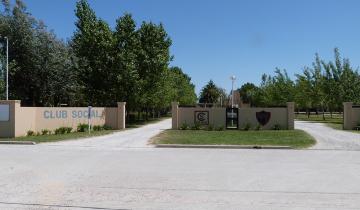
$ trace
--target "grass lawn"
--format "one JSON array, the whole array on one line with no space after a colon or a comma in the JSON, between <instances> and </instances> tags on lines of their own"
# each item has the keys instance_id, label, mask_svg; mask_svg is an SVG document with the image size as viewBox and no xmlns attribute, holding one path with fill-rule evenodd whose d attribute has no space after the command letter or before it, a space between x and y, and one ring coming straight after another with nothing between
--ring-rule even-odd
<instances>
[{"instance_id":1,"label":"grass lawn","mask_svg":"<svg viewBox=\"0 0 360 210\"><path fill-rule=\"evenodd\" d=\"M49 135L31 136L12 138L0 138L0 141L30 141L38 143L50 142L54 142L66 140L77 139L91 137L100 136L108 134L115 132L114 130L105 130L101 131L92 131L89 135L88 132L76 132L67 134L53 135Z\"/></svg>"},{"instance_id":2,"label":"grass lawn","mask_svg":"<svg viewBox=\"0 0 360 210\"><path fill-rule=\"evenodd\" d=\"M295 119L303 121L310 121L315 122L328 123L339 124L343 124L343 116L338 114L333 114L333 115L332 119L331 116L328 114L325 115L325 120L323 120L323 118L322 114L316 115L312 114L308 119L308 116L305 114L296 114L295 117Z\"/></svg>"},{"instance_id":3,"label":"grass lawn","mask_svg":"<svg viewBox=\"0 0 360 210\"><path fill-rule=\"evenodd\" d=\"M157 136L153 138L155 144L183 144L206 145L255 145L282 146L289 146L295 148L306 148L314 145L316 141L309 135L303 131L297 130L287 130L275 131L271 130L267 131L216 131L191 130L168 130L163 132Z\"/></svg>"}]
</instances>

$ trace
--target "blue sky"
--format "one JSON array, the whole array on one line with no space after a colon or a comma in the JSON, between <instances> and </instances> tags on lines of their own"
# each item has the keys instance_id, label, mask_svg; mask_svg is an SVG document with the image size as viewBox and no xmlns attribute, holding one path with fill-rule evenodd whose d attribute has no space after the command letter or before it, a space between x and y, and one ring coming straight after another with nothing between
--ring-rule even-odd
<instances>
[{"instance_id":1,"label":"blue sky","mask_svg":"<svg viewBox=\"0 0 360 210\"><path fill-rule=\"evenodd\" d=\"M287 69L289 76L301 72L303 67L310 65L314 59L314 54L318 52L323 59L333 59L333 47L339 47L343 57L349 57L354 67L359 67L360 47L360 1L356 0L196 0L147 0L88 0L99 17L105 20L113 27L116 19L125 12L131 12L139 25L143 21L162 22L174 42L170 52L176 57L171 64L181 67L185 72L191 76L198 92L211 78L218 85L229 91L231 87L230 74L237 77L236 86L240 86L246 82L260 83L260 78L263 73L272 74L276 67ZM30 12L36 17L43 20L60 38L67 39L71 37L75 28L74 24L75 20L74 12L76 0L24 0Z\"/></svg>"}]
</instances>

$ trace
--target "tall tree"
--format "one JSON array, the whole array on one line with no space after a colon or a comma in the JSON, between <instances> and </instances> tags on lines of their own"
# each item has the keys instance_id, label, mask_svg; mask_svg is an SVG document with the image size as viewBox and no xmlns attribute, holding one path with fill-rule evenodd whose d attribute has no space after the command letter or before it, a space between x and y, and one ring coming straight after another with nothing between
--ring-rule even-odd
<instances>
[{"instance_id":1,"label":"tall tree","mask_svg":"<svg viewBox=\"0 0 360 210\"><path fill-rule=\"evenodd\" d=\"M77 4L76 15L78 19L76 23L77 30L74 34L72 46L74 50L75 54L78 58L78 79L82 87L82 89L88 103L98 106L111 105L114 103L115 98L114 94L116 87L112 85L111 78L116 75L114 72L114 61L113 57L114 43L113 33L107 23L102 20L97 18L94 11L90 7L90 6L86 0L80 0Z\"/></svg>"},{"instance_id":2,"label":"tall tree","mask_svg":"<svg viewBox=\"0 0 360 210\"><path fill-rule=\"evenodd\" d=\"M147 112L151 109L158 108L162 106L168 106L166 99L163 95L168 93L164 91L164 85L167 75L168 65L172 58L170 55L170 47L172 42L168 35L164 29L162 24L158 25L150 22L150 23L143 22L139 30L138 29L140 44L140 49L138 52L137 60L139 76L140 77L139 81L141 86L140 104L145 107Z\"/></svg>"},{"instance_id":3,"label":"tall tree","mask_svg":"<svg viewBox=\"0 0 360 210\"><path fill-rule=\"evenodd\" d=\"M115 66L113 78L113 84L116 88L115 87L116 101L127 101L127 108L130 110L134 110L138 109L139 94L141 93L141 87L139 81L139 73L137 70L137 55L140 48L139 35L136 30L136 24L131 15L126 13L124 16L119 18L117 21L116 29L114 33L115 45L114 54L115 52Z\"/></svg>"},{"instance_id":4,"label":"tall tree","mask_svg":"<svg viewBox=\"0 0 360 210\"><path fill-rule=\"evenodd\" d=\"M196 103L197 97L195 92L195 88L194 84L191 83L191 79L188 75L183 72L181 68L177 67L172 67L170 68L169 69L169 81L171 81L171 87L168 91L173 91L171 94L173 95L169 98L173 101L177 101L182 105L193 105Z\"/></svg>"},{"instance_id":5,"label":"tall tree","mask_svg":"<svg viewBox=\"0 0 360 210\"><path fill-rule=\"evenodd\" d=\"M210 104L214 104L218 102L219 100L220 95L221 91L219 87L218 88L212 80L210 80L202 89L200 95L199 103Z\"/></svg>"}]
</instances>

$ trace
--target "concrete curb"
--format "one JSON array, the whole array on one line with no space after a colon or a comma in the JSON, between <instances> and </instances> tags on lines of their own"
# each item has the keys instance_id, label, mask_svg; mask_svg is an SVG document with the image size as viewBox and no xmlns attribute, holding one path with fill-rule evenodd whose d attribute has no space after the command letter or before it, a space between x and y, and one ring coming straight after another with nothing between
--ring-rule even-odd
<instances>
[{"instance_id":1,"label":"concrete curb","mask_svg":"<svg viewBox=\"0 0 360 210\"><path fill-rule=\"evenodd\" d=\"M37 144L35 142L27 141L0 141L0 144L13 145L33 145Z\"/></svg>"},{"instance_id":2,"label":"concrete curb","mask_svg":"<svg viewBox=\"0 0 360 210\"><path fill-rule=\"evenodd\" d=\"M158 144L154 146L158 148L197 148L216 149L293 149L292 147L288 146L278 146L258 145L196 145L176 144Z\"/></svg>"}]
</instances>

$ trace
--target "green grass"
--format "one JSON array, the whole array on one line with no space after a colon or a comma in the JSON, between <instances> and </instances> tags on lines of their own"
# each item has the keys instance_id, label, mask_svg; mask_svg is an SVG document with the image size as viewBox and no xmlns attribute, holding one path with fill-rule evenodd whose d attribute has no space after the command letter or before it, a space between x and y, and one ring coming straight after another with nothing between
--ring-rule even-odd
<instances>
[{"instance_id":1,"label":"green grass","mask_svg":"<svg viewBox=\"0 0 360 210\"><path fill-rule=\"evenodd\" d=\"M206 145L257 145L280 146L289 146L295 148L306 148L311 146L315 144L315 140L309 135L303 131L297 130L288 130L274 131L270 130L258 131L209 131L197 130L199 131L191 130L168 130L163 132L157 136L153 139L155 144L183 144Z\"/></svg>"},{"instance_id":2,"label":"green grass","mask_svg":"<svg viewBox=\"0 0 360 210\"><path fill-rule=\"evenodd\" d=\"M328 114L325 115L325 121L323 118L322 114L316 115L311 114L309 118L306 114L296 114L295 117L295 119L303 121L319 122L324 123L342 124L343 124L343 119L342 115L337 114L333 114L333 115L332 119L331 116Z\"/></svg>"},{"instance_id":3,"label":"green grass","mask_svg":"<svg viewBox=\"0 0 360 210\"><path fill-rule=\"evenodd\" d=\"M88 132L76 132L67 134L53 135L47 135L31 136L12 138L0 138L0 141L30 141L38 143L50 142L54 142L66 140L77 139L83 138L100 136L110 134L114 132L114 130L104 130L102 131L93 131L89 134Z\"/></svg>"}]
</instances>

